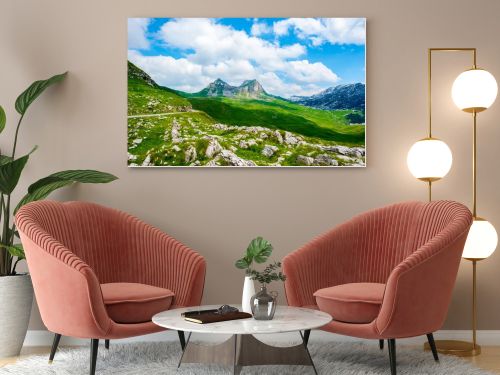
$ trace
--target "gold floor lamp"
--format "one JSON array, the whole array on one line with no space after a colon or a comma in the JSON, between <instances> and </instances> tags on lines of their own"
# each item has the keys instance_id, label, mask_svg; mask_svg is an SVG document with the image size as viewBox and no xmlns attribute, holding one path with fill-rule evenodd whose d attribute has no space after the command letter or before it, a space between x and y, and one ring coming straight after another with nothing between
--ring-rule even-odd
<instances>
[{"instance_id":1,"label":"gold floor lamp","mask_svg":"<svg viewBox=\"0 0 500 375\"><path fill-rule=\"evenodd\" d=\"M451 90L452 98L457 107L463 111L472 114L473 125L472 172L473 197L472 202L473 223L468 235L462 257L472 262L473 269L472 302L472 343L454 340L437 340L436 345L439 353L461 356L472 356L480 354L481 349L476 340L477 316L476 269L477 261L488 258L496 249L498 238L496 231L492 224L477 215L476 203L477 195L477 113L484 111L492 105L496 98L498 89L495 77L483 69L478 68L476 64L477 52L475 48L429 48L428 56L428 137L416 142L410 149L407 159L408 166L412 174L420 180L427 182L429 191L429 202L432 198L432 183L444 177L450 170L452 163L452 155L448 146L438 139L432 137L432 52L468 52L472 54L473 62L471 68L461 73L455 80ZM430 349L427 343L424 348Z\"/></svg>"}]
</instances>

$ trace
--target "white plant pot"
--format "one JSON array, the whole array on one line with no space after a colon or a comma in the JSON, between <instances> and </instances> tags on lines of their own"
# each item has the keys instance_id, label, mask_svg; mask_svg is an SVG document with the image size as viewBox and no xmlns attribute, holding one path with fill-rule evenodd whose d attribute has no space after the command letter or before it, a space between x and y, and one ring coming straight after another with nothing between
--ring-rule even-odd
<instances>
[{"instance_id":1,"label":"white plant pot","mask_svg":"<svg viewBox=\"0 0 500 375\"><path fill-rule=\"evenodd\" d=\"M250 276L245 276L244 285L243 284L242 303L242 310L243 312L252 313L250 301L253 295L255 295L255 291L254 282L251 278Z\"/></svg>"},{"instance_id":2,"label":"white plant pot","mask_svg":"<svg viewBox=\"0 0 500 375\"><path fill-rule=\"evenodd\" d=\"M14 276L0 276L0 358L10 357L19 355L27 332L31 311L33 299L33 289L30 275L18 275Z\"/></svg>"}]
</instances>

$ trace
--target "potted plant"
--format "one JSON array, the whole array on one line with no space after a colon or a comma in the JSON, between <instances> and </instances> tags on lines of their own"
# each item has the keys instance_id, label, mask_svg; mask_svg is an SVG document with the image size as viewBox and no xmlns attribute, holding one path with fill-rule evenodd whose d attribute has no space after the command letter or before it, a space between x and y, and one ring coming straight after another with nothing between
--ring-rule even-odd
<instances>
[{"instance_id":1,"label":"potted plant","mask_svg":"<svg viewBox=\"0 0 500 375\"><path fill-rule=\"evenodd\" d=\"M235 266L239 269L245 269L245 277L242 296L242 310L245 312L251 313L250 300L255 293L255 289L251 274L251 267L254 261L257 263L264 263L272 253L273 248L270 242L261 237L257 237L251 241L246 250L245 256L235 262Z\"/></svg>"},{"instance_id":2,"label":"potted plant","mask_svg":"<svg viewBox=\"0 0 500 375\"><path fill-rule=\"evenodd\" d=\"M235 266L240 269L245 269L245 278L242 296L242 311L252 313L255 317L260 315L255 310L256 305L255 302L259 303L265 300L256 298L268 295L266 286L272 281L279 280L285 281L286 277L281 271L276 271L281 268L281 262L275 262L269 265L261 272L252 268L254 262L260 264L265 263L272 253L273 247L271 243L261 237L257 237L251 241L248 246L244 257L236 261ZM261 283L261 291L255 295L254 279ZM274 298L274 307L273 312L269 319L274 315L275 303L275 296L270 296Z\"/></svg>"},{"instance_id":3,"label":"potted plant","mask_svg":"<svg viewBox=\"0 0 500 375\"><path fill-rule=\"evenodd\" d=\"M33 290L29 274L19 274L16 270L18 263L25 258L23 248L19 241L19 236L14 223L13 216L22 205L46 198L51 192L76 182L89 183L105 183L113 181L116 177L107 173L91 170L68 170L54 173L37 181L29 186L27 192L16 205L10 198L32 153L36 150L36 146L28 153L20 157L16 155L19 132L26 112L32 103L50 86L62 81L68 73L64 73L45 80L36 81L20 94L15 103L15 109L20 115L17 124L11 153L0 153L0 311L0 358L19 355L27 331L33 299ZM0 105L0 133L6 128L6 115L4 110Z\"/></svg>"}]
</instances>

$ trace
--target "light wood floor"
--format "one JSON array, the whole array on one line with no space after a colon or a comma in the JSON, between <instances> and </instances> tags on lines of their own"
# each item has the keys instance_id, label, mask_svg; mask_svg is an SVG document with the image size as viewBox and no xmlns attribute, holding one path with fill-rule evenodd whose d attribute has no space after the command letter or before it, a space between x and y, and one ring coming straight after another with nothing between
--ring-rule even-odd
<instances>
[{"instance_id":1,"label":"light wood floor","mask_svg":"<svg viewBox=\"0 0 500 375\"><path fill-rule=\"evenodd\" d=\"M492 371L500 374L500 346L482 346L482 354L476 357L468 358L463 358L472 362L477 366L483 369ZM27 357L31 355L40 354L46 354L47 358L50 351L50 347L27 347L22 350L20 357L15 357L3 359L0 359L0 367L4 366L4 365L16 362L18 359Z\"/></svg>"}]
</instances>

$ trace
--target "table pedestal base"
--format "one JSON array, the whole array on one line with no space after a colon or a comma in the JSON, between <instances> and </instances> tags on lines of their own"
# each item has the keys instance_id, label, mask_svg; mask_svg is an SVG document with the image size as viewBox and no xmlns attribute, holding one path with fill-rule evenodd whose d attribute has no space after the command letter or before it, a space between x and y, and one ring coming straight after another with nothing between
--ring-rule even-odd
<instances>
[{"instance_id":1,"label":"table pedestal base","mask_svg":"<svg viewBox=\"0 0 500 375\"><path fill-rule=\"evenodd\" d=\"M277 347L266 344L260 341L250 334L244 335L233 335L226 341L220 344L213 345L207 344L198 344L190 342L191 334L190 334L178 365L179 366L184 363L211 363L231 366L233 369L233 374L239 374L242 366L269 365L301 365L312 366L313 371L317 375L317 372L305 342L296 346L286 347Z\"/></svg>"}]
</instances>

